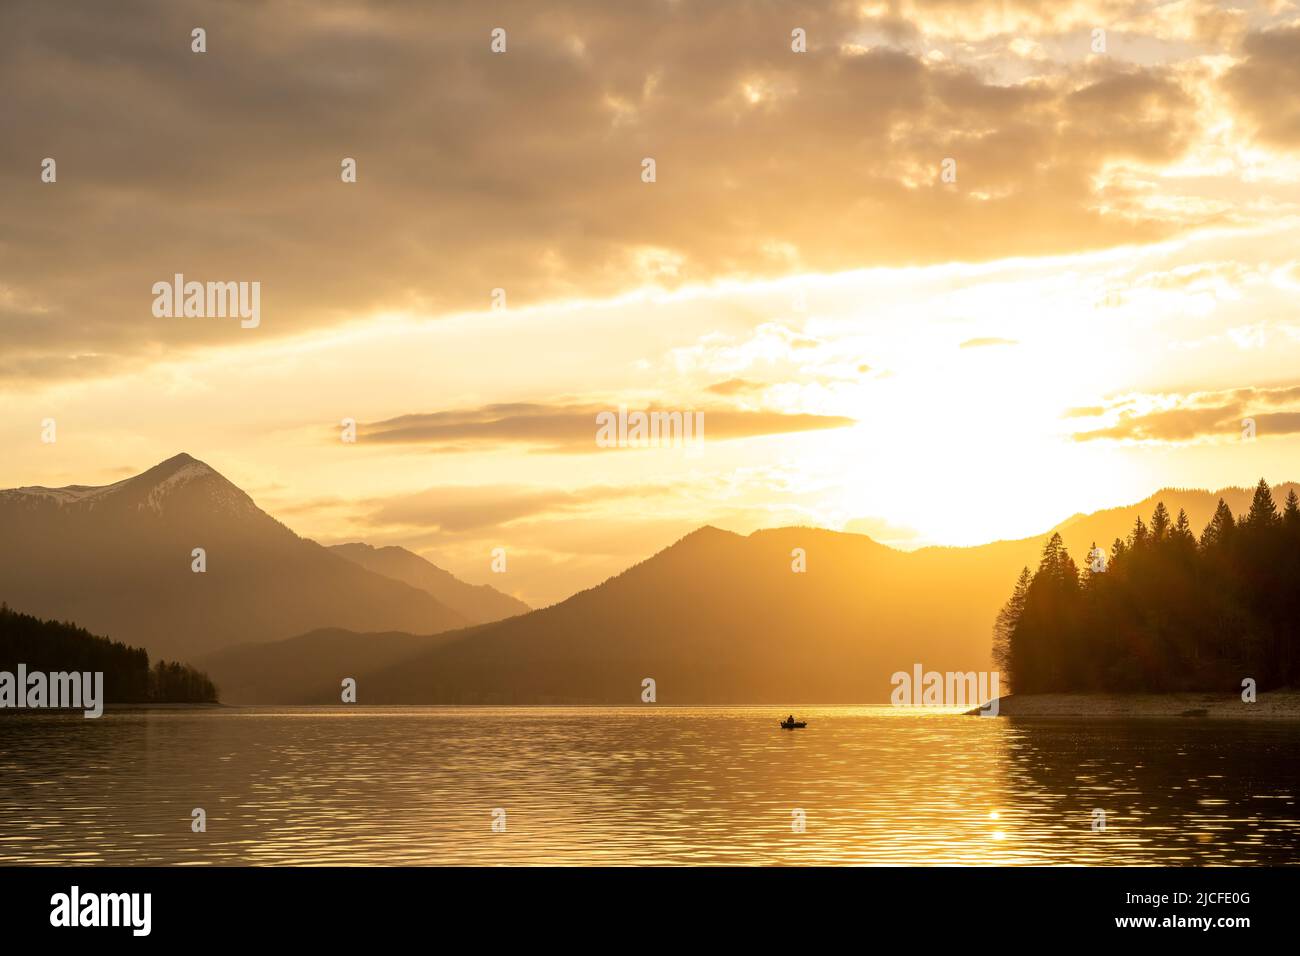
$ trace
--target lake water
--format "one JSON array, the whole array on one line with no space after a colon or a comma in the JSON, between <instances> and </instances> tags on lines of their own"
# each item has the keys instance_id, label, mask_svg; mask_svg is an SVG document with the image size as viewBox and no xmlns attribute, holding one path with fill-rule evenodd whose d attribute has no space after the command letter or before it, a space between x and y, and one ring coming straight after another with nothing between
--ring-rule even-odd
<instances>
[{"instance_id":1,"label":"lake water","mask_svg":"<svg viewBox=\"0 0 1300 956\"><path fill-rule=\"evenodd\" d=\"M1182 720L1019 720L873 708L800 708L807 730L781 731L774 708L634 708L236 708L195 711L111 712L101 719L29 714L0 718L0 863L209 864L1280 864L1300 859L1300 725ZM191 832L191 810L206 809L207 832ZM1104 831L1092 828L1097 809L1106 811ZM504 811L504 832L492 830L497 809Z\"/></svg>"}]
</instances>

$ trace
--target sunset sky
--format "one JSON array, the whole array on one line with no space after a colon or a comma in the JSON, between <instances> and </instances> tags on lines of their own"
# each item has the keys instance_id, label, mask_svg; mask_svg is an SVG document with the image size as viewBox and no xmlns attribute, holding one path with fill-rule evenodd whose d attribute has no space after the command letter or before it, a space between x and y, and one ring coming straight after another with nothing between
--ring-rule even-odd
<instances>
[{"instance_id":1,"label":"sunset sky","mask_svg":"<svg viewBox=\"0 0 1300 956\"><path fill-rule=\"evenodd\" d=\"M48 3L16 1L0 8L0 487L111 483L183 451L208 462L297 532L320 541L405 545L473 583L489 583L539 606L591 586L706 522L740 532L796 523L859 531L902 548L1037 534L1072 514L1136 501L1164 486L1213 488L1300 479L1300 12L1295 3L1093 2L649 3ZM191 280L261 282L261 325L246 329L230 318L155 318L151 286L178 273ZM597 448L595 413L621 406L705 412L702 447ZM509 573L489 572L494 547L507 549ZM341 419L360 422L356 444L340 441ZM207 53L190 52L193 28L207 30ZM357 183L340 181L343 158L356 158ZM490 51L493 28L507 30L507 52ZM44 158L57 160L57 182L41 182ZM45 418L57 421L57 442L41 442ZM794 29L806 30L807 53L791 51ZM655 159L656 182L642 182L642 159Z\"/></svg>"}]
</instances>

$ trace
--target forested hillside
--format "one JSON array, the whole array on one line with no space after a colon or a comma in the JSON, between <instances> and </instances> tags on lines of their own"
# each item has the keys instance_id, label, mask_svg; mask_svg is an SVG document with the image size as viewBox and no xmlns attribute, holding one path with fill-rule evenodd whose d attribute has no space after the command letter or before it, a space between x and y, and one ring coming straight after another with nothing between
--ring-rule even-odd
<instances>
[{"instance_id":1,"label":"forested hillside","mask_svg":"<svg viewBox=\"0 0 1300 956\"><path fill-rule=\"evenodd\" d=\"M1290 686L1300 681L1300 503L1293 488L1280 511L1266 481L1260 480L1247 513L1238 520L1223 500L1198 540L1183 510L1174 518L1160 501L1148 523L1139 518L1127 538L1114 540L1107 553L1094 541L1085 567L1079 569L1058 532L1049 538L1035 573L1024 569L994 627L994 657L1015 692L1237 690L1247 677L1262 687Z\"/></svg>"},{"instance_id":2,"label":"forested hillside","mask_svg":"<svg viewBox=\"0 0 1300 956\"><path fill-rule=\"evenodd\" d=\"M72 624L46 620L17 612L0 603L0 671L15 673L19 664L25 665L28 672L103 672L106 703L135 703L216 702L218 690L207 675L186 664L161 660L151 669L146 650L98 636Z\"/></svg>"}]
</instances>

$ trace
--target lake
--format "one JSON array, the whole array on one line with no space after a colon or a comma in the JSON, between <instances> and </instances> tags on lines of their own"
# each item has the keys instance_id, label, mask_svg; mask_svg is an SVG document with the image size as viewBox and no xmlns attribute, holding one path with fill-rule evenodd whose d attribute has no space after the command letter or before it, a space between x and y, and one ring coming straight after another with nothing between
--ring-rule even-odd
<instances>
[{"instance_id":1,"label":"lake","mask_svg":"<svg viewBox=\"0 0 1300 956\"><path fill-rule=\"evenodd\" d=\"M879 708L798 708L807 730L781 731L779 708L645 706L622 708L532 707L270 707L112 712L99 720L31 713L0 718L0 863L185 864L1274 864L1295 862L1300 841L1300 725L1182 720L1022 720ZM206 833L191 831L193 809L206 811Z\"/></svg>"}]
</instances>

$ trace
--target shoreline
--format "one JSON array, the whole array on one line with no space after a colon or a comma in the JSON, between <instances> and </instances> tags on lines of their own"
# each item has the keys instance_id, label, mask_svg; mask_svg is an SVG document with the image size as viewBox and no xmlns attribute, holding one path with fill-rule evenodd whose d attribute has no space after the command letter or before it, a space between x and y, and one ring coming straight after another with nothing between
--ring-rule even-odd
<instances>
[{"instance_id":1,"label":"shoreline","mask_svg":"<svg viewBox=\"0 0 1300 956\"><path fill-rule=\"evenodd\" d=\"M1039 718L1170 718L1228 720L1300 721L1300 690L1259 691L1256 703L1244 703L1239 695L1201 692L1153 694L1070 693L1009 695L998 699L998 717ZM979 707L965 712L966 715L979 715Z\"/></svg>"},{"instance_id":2,"label":"shoreline","mask_svg":"<svg viewBox=\"0 0 1300 956\"><path fill-rule=\"evenodd\" d=\"M106 713L110 708L115 711L144 710L168 710L217 709L226 708L232 706L220 701L213 702L156 702L130 703L115 705L105 705Z\"/></svg>"},{"instance_id":3,"label":"shoreline","mask_svg":"<svg viewBox=\"0 0 1300 956\"><path fill-rule=\"evenodd\" d=\"M150 702L111 704L107 703L103 705L103 717L113 713L120 713L137 711L187 710L228 709L239 705L231 705L219 702ZM34 708L2 707L0 711L0 717L7 715L17 716L22 715L40 716L45 715L84 715L84 708L61 708L38 707Z\"/></svg>"}]
</instances>

